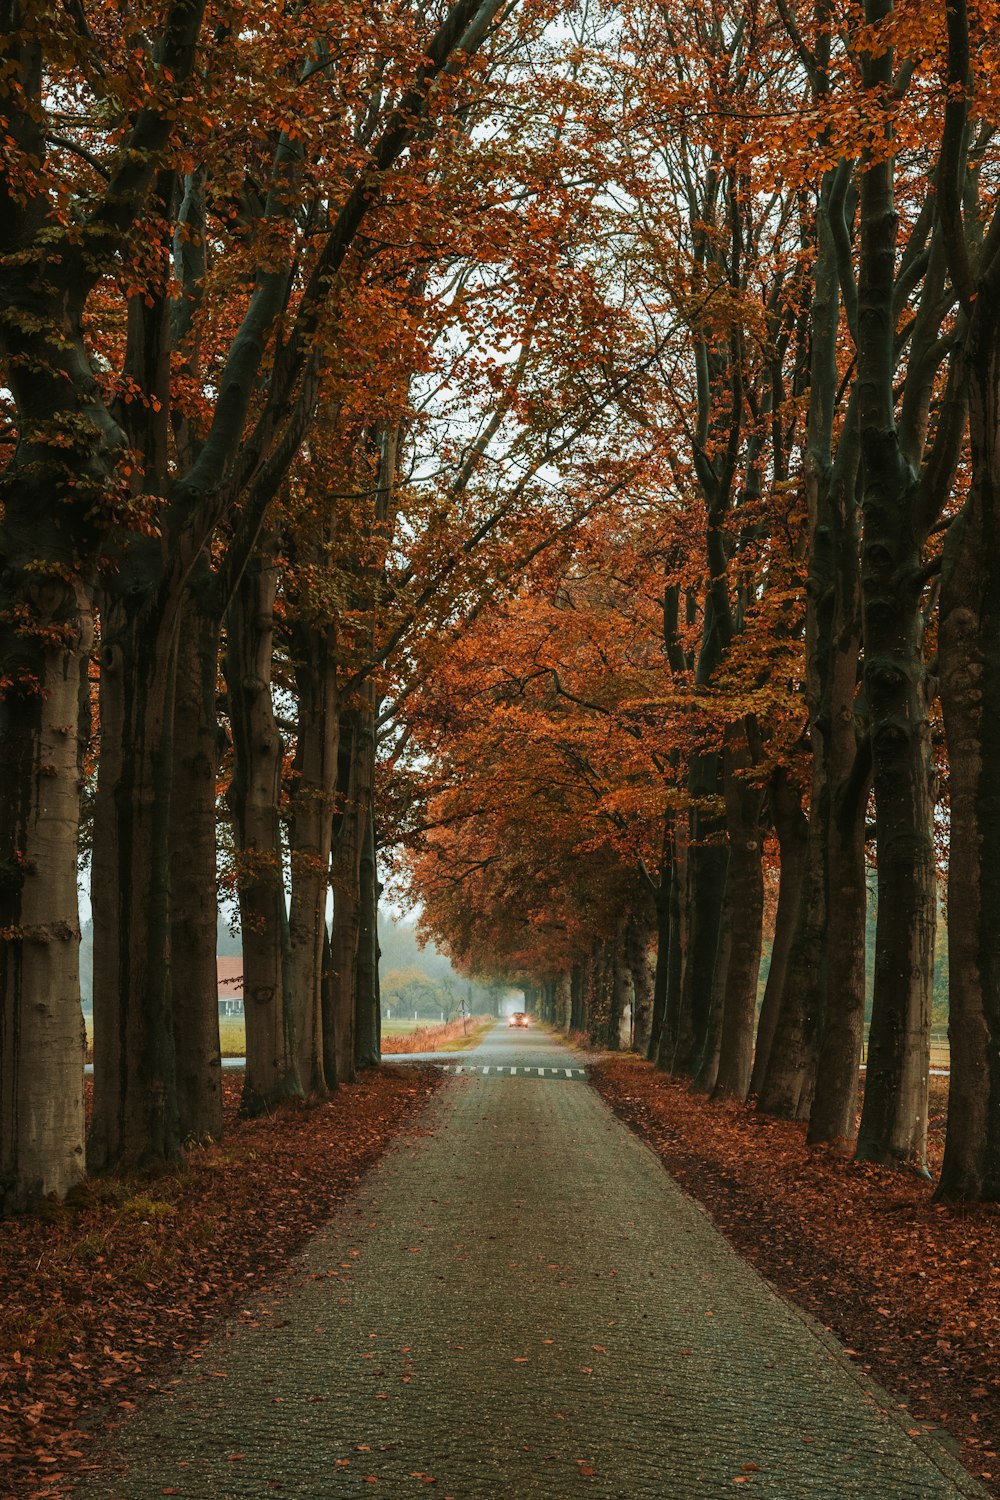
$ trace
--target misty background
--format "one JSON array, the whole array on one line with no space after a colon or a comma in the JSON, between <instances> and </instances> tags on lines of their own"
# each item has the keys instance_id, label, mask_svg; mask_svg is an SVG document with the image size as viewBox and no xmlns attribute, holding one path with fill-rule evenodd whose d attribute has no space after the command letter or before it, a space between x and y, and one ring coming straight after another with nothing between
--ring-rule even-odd
<instances>
[{"instance_id":1,"label":"misty background","mask_svg":"<svg viewBox=\"0 0 1000 1500\"><path fill-rule=\"evenodd\" d=\"M377 930L381 954L379 966L382 1014L385 1019L448 1020L462 1013L471 1014L499 1013L508 986L499 982L477 983L455 972L447 956L430 943L424 948L419 947L414 919L380 906ZM85 1012L93 1007L93 921L89 917L83 922L81 948L81 990ZM217 953L218 957L242 958L240 931L235 932L225 911L220 911L217 924Z\"/></svg>"}]
</instances>

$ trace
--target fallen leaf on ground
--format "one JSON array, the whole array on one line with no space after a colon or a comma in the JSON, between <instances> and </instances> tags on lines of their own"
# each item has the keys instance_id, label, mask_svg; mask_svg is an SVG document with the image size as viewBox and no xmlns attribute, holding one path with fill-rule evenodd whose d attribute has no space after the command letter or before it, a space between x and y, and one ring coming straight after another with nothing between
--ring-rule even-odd
<instances>
[{"instance_id":1,"label":"fallen leaf on ground","mask_svg":"<svg viewBox=\"0 0 1000 1500\"><path fill-rule=\"evenodd\" d=\"M390 1070L368 1072L355 1084L343 1085L335 1102L318 1107L291 1104L255 1121L238 1121L242 1076L233 1070L222 1077L227 1135L223 1144L192 1149L177 1172L117 1179L112 1175L84 1185L76 1203L43 1216L5 1221L0 1265L0 1447L4 1500L24 1500L84 1472L102 1412L109 1427L162 1384L164 1372L179 1360L201 1360L210 1336L227 1318L260 1311L246 1305L255 1287L284 1272L288 1259L355 1189L359 1174L376 1161L399 1129L414 1119L444 1080L434 1069L408 1070L401 1079ZM156 1214L123 1210L143 1196L164 1207ZM203 1378L226 1381L227 1371L202 1370Z\"/></svg>"}]
</instances>

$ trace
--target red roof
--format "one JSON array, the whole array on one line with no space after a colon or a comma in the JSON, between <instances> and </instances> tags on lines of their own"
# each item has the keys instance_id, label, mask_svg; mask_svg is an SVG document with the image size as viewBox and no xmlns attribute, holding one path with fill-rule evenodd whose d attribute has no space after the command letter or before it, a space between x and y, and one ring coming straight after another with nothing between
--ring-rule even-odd
<instances>
[{"instance_id":1,"label":"red roof","mask_svg":"<svg viewBox=\"0 0 1000 1500\"><path fill-rule=\"evenodd\" d=\"M222 999L243 999L243 957L217 956L217 975L218 997Z\"/></svg>"}]
</instances>

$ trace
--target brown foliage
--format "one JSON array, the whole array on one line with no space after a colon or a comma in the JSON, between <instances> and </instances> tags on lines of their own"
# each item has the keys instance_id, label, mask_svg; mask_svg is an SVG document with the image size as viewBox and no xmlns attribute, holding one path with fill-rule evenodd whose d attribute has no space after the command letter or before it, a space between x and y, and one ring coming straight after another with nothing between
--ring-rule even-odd
<instances>
[{"instance_id":1,"label":"brown foliage","mask_svg":"<svg viewBox=\"0 0 1000 1500\"><path fill-rule=\"evenodd\" d=\"M276 1275L312 1231L329 1217L401 1127L414 1119L442 1078L435 1070L389 1067L342 1087L323 1105L286 1108L259 1120L236 1123L242 1075L224 1075L228 1134L224 1144L190 1152L180 1170L94 1180L70 1203L38 1216L0 1224L0 1493L6 1498L64 1495L72 1478L85 1468L95 1432L125 1416L161 1379L166 1366L177 1359L197 1359L218 1322L267 1277Z\"/></svg>"},{"instance_id":2,"label":"brown foliage","mask_svg":"<svg viewBox=\"0 0 1000 1500\"><path fill-rule=\"evenodd\" d=\"M1000 1495L1000 1369L1000 1258L997 1207L954 1208L934 1203L929 1182L856 1161L834 1150L806 1147L803 1126L769 1118L742 1104L717 1105L637 1059L609 1059L595 1063L593 1081L618 1115L654 1147L683 1189L708 1208L721 1233L783 1293L836 1333L862 1368L906 1401L916 1427L943 1427L961 1441L963 1461L993 1493ZM932 1153L940 1156L946 1104L945 1080L932 1080Z\"/></svg>"}]
</instances>

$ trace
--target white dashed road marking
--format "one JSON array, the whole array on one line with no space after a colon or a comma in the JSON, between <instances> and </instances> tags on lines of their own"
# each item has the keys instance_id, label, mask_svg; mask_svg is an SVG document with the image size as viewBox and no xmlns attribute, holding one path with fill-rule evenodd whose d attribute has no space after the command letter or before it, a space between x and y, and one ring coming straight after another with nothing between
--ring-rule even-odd
<instances>
[{"instance_id":1,"label":"white dashed road marking","mask_svg":"<svg viewBox=\"0 0 1000 1500\"><path fill-rule=\"evenodd\" d=\"M583 1068L568 1068L516 1066L509 1066L509 1076L516 1076L519 1071L526 1076L534 1073L543 1078L547 1075L551 1078L561 1077L570 1078L576 1077L581 1078L587 1076ZM478 1068L471 1066L467 1068L463 1065L438 1064L444 1071L457 1075L467 1072L473 1076L477 1071L482 1076L489 1075L492 1069L499 1077L502 1073L502 1067L491 1068L491 1065L485 1065Z\"/></svg>"}]
</instances>

